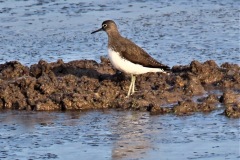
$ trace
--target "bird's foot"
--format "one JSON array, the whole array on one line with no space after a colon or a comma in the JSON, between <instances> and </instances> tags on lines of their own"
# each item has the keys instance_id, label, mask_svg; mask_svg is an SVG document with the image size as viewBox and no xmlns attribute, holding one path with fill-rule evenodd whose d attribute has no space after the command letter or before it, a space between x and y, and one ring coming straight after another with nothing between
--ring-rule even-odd
<instances>
[{"instance_id":1,"label":"bird's foot","mask_svg":"<svg viewBox=\"0 0 240 160\"><path fill-rule=\"evenodd\" d=\"M135 90L135 91L128 94L125 98L128 98L137 92L140 92L138 91Z\"/></svg>"}]
</instances>

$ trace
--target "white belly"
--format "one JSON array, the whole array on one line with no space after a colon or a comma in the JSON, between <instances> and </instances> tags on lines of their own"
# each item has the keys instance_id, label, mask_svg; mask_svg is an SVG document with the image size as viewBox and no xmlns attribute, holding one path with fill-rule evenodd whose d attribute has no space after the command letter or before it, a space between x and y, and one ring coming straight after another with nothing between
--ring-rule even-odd
<instances>
[{"instance_id":1,"label":"white belly","mask_svg":"<svg viewBox=\"0 0 240 160\"><path fill-rule=\"evenodd\" d=\"M135 64L122 58L119 54L111 49L108 49L108 53L110 61L115 68L123 72L130 74L143 74L149 72L165 72L162 69L158 68L151 68L145 67L139 64Z\"/></svg>"}]
</instances>

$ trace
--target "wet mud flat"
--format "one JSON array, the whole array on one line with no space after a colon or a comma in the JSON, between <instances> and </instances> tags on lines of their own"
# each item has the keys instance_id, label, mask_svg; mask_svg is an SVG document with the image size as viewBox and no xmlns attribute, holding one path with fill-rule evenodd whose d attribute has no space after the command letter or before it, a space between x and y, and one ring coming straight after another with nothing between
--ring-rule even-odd
<instances>
[{"instance_id":1,"label":"wet mud flat","mask_svg":"<svg viewBox=\"0 0 240 160\"><path fill-rule=\"evenodd\" d=\"M210 112L220 108L223 109L222 114L228 117L240 118L240 66L236 64L223 63L220 67L212 60L201 63L197 61L192 61L189 65L172 67L172 73L167 74L159 73L149 73L137 76L136 83L137 92L128 98L126 96L130 82L129 76L119 72L113 68L107 58L101 57L101 63L91 60L78 60L65 63L61 60L55 62L49 63L43 60L39 61L38 64L34 64L29 67L15 61L8 62L0 65L0 109L5 109L35 111L49 111L103 109L132 110L137 111L147 111L151 114L162 114L189 115L198 112Z\"/></svg>"}]
</instances>

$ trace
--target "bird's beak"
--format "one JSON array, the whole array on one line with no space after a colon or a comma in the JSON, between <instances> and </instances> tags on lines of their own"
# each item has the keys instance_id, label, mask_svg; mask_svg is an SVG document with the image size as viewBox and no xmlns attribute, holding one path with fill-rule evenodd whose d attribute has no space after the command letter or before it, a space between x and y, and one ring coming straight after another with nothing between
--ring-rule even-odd
<instances>
[{"instance_id":1,"label":"bird's beak","mask_svg":"<svg viewBox=\"0 0 240 160\"><path fill-rule=\"evenodd\" d=\"M97 30L92 32L91 34L93 34L100 31L103 31L103 29L101 28Z\"/></svg>"}]
</instances>

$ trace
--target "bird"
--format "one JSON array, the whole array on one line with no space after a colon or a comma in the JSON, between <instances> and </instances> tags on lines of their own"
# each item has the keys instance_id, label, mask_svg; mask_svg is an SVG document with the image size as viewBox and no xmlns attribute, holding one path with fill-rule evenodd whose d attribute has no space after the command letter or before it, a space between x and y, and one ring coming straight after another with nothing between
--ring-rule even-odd
<instances>
[{"instance_id":1,"label":"bird","mask_svg":"<svg viewBox=\"0 0 240 160\"><path fill-rule=\"evenodd\" d=\"M143 74L149 72L157 72L168 73L165 71L170 71L170 67L166 65L162 64L150 56L147 52L130 40L126 38L122 37L118 30L118 28L116 24L113 20L105 20L102 24L101 28L90 33L93 34L100 31L104 31L107 33L108 39L108 53L109 59L112 65L118 70L127 74L131 74L131 81L127 95L127 97L134 94L135 90L135 86L136 76L134 75L138 75Z\"/></svg>"}]
</instances>

